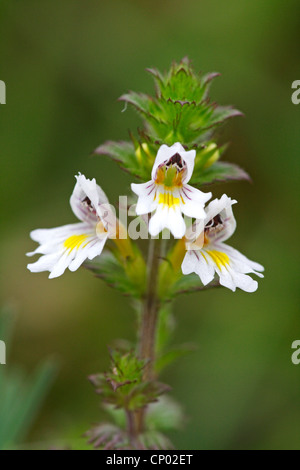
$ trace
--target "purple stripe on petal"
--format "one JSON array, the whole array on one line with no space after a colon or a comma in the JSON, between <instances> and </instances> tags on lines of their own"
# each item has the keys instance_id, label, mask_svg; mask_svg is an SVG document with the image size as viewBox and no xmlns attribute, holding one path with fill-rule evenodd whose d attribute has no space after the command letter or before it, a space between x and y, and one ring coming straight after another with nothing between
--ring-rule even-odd
<instances>
[{"instance_id":1,"label":"purple stripe on petal","mask_svg":"<svg viewBox=\"0 0 300 470\"><path fill-rule=\"evenodd\" d=\"M186 188L182 188L181 190L187 199L192 200L192 198L187 195L185 191L185 189L188 189Z\"/></svg>"}]
</instances>

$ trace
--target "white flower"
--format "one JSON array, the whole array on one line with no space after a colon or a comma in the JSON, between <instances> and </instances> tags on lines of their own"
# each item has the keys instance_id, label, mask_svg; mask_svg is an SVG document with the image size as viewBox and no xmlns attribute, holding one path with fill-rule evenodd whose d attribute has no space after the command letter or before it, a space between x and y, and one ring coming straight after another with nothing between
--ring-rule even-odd
<instances>
[{"instance_id":1,"label":"white flower","mask_svg":"<svg viewBox=\"0 0 300 470\"><path fill-rule=\"evenodd\" d=\"M149 225L149 233L154 237L165 228L169 229L175 238L182 238L186 231L186 226L181 214L198 219L204 219L206 215L204 209L204 205L211 197L211 193L204 193L187 184L192 175L194 167L194 162L196 154L196 150L185 151L180 143L176 143L170 147L163 145L159 148L152 170L152 178L149 182L141 184L131 184L132 191L138 195L138 202L136 208L137 215L142 215L155 211L155 214L151 217Z\"/></svg>"},{"instance_id":2,"label":"white flower","mask_svg":"<svg viewBox=\"0 0 300 470\"><path fill-rule=\"evenodd\" d=\"M237 202L232 200L224 194L220 200L216 199L209 204L206 210L206 217L204 221L204 229L199 238L192 243L187 243L187 251L182 264L182 270L183 274L196 273L200 278L203 284L206 285L211 282L214 278L216 272L220 279L220 284L234 291L237 287L247 292L253 292L257 290L258 283L247 274L251 273L263 277L260 272L264 270L263 266L248 259L238 251L224 243L234 232L236 227L236 222L232 210L232 204Z\"/></svg>"},{"instance_id":3,"label":"white flower","mask_svg":"<svg viewBox=\"0 0 300 470\"><path fill-rule=\"evenodd\" d=\"M79 174L76 178L77 180L73 193L70 199L70 204L74 213L81 222L50 229L40 229L32 231L30 235L32 239L41 244L36 250L26 254L29 256L36 254L42 254L38 261L32 264L28 264L28 269L32 272L50 271L49 278L54 278L63 274L67 267L71 271L77 270L86 259L92 259L101 254L104 246L109 234L109 227L112 223L113 219L107 198L103 191L96 183L95 179L91 180L87 179L84 175Z\"/></svg>"}]
</instances>

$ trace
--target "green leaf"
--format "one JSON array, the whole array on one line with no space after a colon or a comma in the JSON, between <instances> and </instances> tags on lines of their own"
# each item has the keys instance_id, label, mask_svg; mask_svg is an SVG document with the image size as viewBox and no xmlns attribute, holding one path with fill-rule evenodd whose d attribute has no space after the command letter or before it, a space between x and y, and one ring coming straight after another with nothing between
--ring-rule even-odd
<instances>
[{"instance_id":1,"label":"green leaf","mask_svg":"<svg viewBox=\"0 0 300 470\"><path fill-rule=\"evenodd\" d=\"M184 59L179 64L173 63L169 72L162 74L155 69L148 69L155 79L156 97L131 91L121 96L120 100L132 105L144 120L145 132L151 140L170 145L178 141L185 145L189 145L204 142L207 138L207 130L211 131L229 118L242 114L230 106L224 107L210 102L208 95L211 81L219 74L213 73L203 76L195 73L189 59Z\"/></svg>"},{"instance_id":2,"label":"green leaf","mask_svg":"<svg viewBox=\"0 0 300 470\"><path fill-rule=\"evenodd\" d=\"M211 166L195 173L193 175L190 181L190 184L196 187L201 187L199 186L220 182L239 180L246 180L251 181L250 177L247 172L238 166L234 164L226 162L216 162Z\"/></svg>"},{"instance_id":3,"label":"green leaf","mask_svg":"<svg viewBox=\"0 0 300 470\"><path fill-rule=\"evenodd\" d=\"M149 181L153 164L158 148L163 144L171 145L178 141L187 149L195 148L197 152L194 178L198 181L198 185L207 184L215 181L224 181L232 179L247 179L246 173L236 167L232 167L230 171L223 167L214 166L214 170L207 168L219 159L224 147L218 148L214 136L215 130L229 118L241 115L239 111L230 106L220 106L209 100L209 92L212 81L219 74L213 73L203 75L195 72L190 61L186 57L179 63L174 62L168 72L162 73L155 69L148 69L155 81L155 96L130 91L119 98L119 100L127 103L133 107L143 119L143 128L138 130L139 141L131 135L132 142L106 142L95 150L95 154L108 156L117 162L121 168L142 181Z\"/></svg>"},{"instance_id":4,"label":"green leaf","mask_svg":"<svg viewBox=\"0 0 300 470\"><path fill-rule=\"evenodd\" d=\"M39 366L31 377L28 377L22 368L15 366L10 368L9 364L0 366L0 449L5 449L12 448L18 443L23 440L30 428L41 406L55 375L57 368L53 361L48 361L43 363ZM15 315L11 312L6 312L0 314L0 325L1 339L7 342L11 338Z\"/></svg>"},{"instance_id":5,"label":"green leaf","mask_svg":"<svg viewBox=\"0 0 300 470\"><path fill-rule=\"evenodd\" d=\"M142 408L151 403L156 402L159 396L169 391L170 391L170 387L162 383L155 381L150 382L144 382L135 386L132 390L128 398L128 409L132 411Z\"/></svg>"},{"instance_id":6,"label":"green leaf","mask_svg":"<svg viewBox=\"0 0 300 470\"><path fill-rule=\"evenodd\" d=\"M107 373L90 376L90 381L96 389L96 392L101 395L102 399L105 403L111 404L118 408L122 408L129 411L134 411L144 407L148 404L157 400L159 396L170 388L156 381L147 382L143 380L143 370L146 363L138 358L133 351L123 353L119 351L111 351L111 368Z\"/></svg>"},{"instance_id":7,"label":"green leaf","mask_svg":"<svg viewBox=\"0 0 300 470\"><path fill-rule=\"evenodd\" d=\"M150 96L142 93L138 93L133 91L131 91L126 94L122 95L118 100L122 102L122 101L127 103L133 105L136 110L147 120L151 122L159 122L159 116L161 113L162 109L161 109L158 101Z\"/></svg>"},{"instance_id":8,"label":"green leaf","mask_svg":"<svg viewBox=\"0 0 300 470\"><path fill-rule=\"evenodd\" d=\"M207 97L211 80L220 74L216 73L212 73L199 77L194 71L191 63L186 57L178 64L174 61L169 72L163 75L156 69L146 69L154 76L156 87L156 94L158 98L163 97L166 99L170 98L175 101L178 100L194 101L198 103Z\"/></svg>"},{"instance_id":9,"label":"green leaf","mask_svg":"<svg viewBox=\"0 0 300 470\"><path fill-rule=\"evenodd\" d=\"M8 306L6 306L1 309L0 316L0 340L5 340L6 350L6 354L8 354L12 340L15 325L16 317L16 313L13 309Z\"/></svg>"},{"instance_id":10,"label":"green leaf","mask_svg":"<svg viewBox=\"0 0 300 470\"><path fill-rule=\"evenodd\" d=\"M171 450L175 448L167 436L157 431L147 431L145 432L139 436L139 439L141 443L144 450Z\"/></svg>"},{"instance_id":11,"label":"green leaf","mask_svg":"<svg viewBox=\"0 0 300 470\"><path fill-rule=\"evenodd\" d=\"M175 296L182 294L186 294L198 292L211 289L211 288L222 287L218 280L213 281L205 286L201 282L199 276L193 273L188 275L182 275L174 284L171 289L169 294L172 298Z\"/></svg>"},{"instance_id":12,"label":"green leaf","mask_svg":"<svg viewBox=\"0 0 300 470\"><path fill-rule=\"evenodd\" d=\"M165 368L176 360L194 351L195 351L196 347L194 344L185 344L180 346L171 349L164 354L159 357L156 361L155 368L156 372L159 373Z\"/></svg>"},{"instance_id":13,"label":"green leaf","mask_svg":"<svg viewBox=\"0 0 300 470\"><path fill-rule=\"evenodd\" d=\"M51 360L41 365L36 371L30 379L25 378L24 372L20 369L16 368L5 377L2 384L0 394L0 449L10 448L18 442L22 441L26 435L36 416L38 411L53 380L54 375L56 371L56 366Z\"/></svg>"},{"instance_id":14,"label":"green leaf","mask_svg":"<svg viewBox=\"0 0 300 470\"><path fill-rule=\"evenodd\" d=\"M182 427L184 417L181 405L173 399L168 396L162 396L158 401L149 405L146 417L146 425L147 429L165 432L176 430Z\"/></svg>"},{"instance_id":15,"label":"green leaf","mask_svg":"<svg viewBox=\"0 0 300 470\"><path fill-rule=\"evenodd\" d=\"M117 450L124 449L128 448L129 444L128 437L124 431L117 426L109 423L102 423L95 426L85 434L88 439L88 443L94 445L92 446L96 449L100 448L104 450Z\"/></svg>"},{"instance_id":16,"label":"green leaf","mask_svg":"<svg viewBox=\"0 0 300 470\"><path fill-rule=\"evenodd\" d=\"M134 176L138 178L145 179L149 178L150 173L149 170L145 164L141 164L141 162L138 158L134 145L130 142L120 141L119 142L107 141L96 149L93 153L96 155L105 155L117 162L124 171L128 172Z\"/></svg>"},{"instance_id":17,"label":"green leaf","mask_svg":"<svg viewBox=\"0 0 300 470\"><path fill-rule=\"evenodd\" d=\"M169 301L169 303L163 303L158 315L157 335L156 338L156 355L160 355L169 342L172 334L175 328L175 321L174 316L172 312L172 305Z\"/></svg>"},{"instance_id":18,"label":"green leaf","mask_svg":"<svg viewBox=\"0 0 300 470\"><path fill-rule=\"evenodd\" d=\"M104 280L109 286L114 288L126 296L130 296L136 299L142 299L144 292L144 280L141 278L139 283L128 275L128 271L126 269L126 264L129 265L137 260L131 260L129 259L125 261L125 265L110 252L104 252L98 260L96 261L85 263L85 267L93 272L98 277Z\"/></svg>"},{"instance_id":19,"label":"green leaf","mask_svg":"<svg viewBox=\"0 0 300 470\"><path fill-rule=\"evenodd\" d=\"M126 417L125 410L123 409L118 409L111 405L107 404L103 404L103 408L118 427L122 429L125 429L126 425Z\"/></svg>"}]
</instances>

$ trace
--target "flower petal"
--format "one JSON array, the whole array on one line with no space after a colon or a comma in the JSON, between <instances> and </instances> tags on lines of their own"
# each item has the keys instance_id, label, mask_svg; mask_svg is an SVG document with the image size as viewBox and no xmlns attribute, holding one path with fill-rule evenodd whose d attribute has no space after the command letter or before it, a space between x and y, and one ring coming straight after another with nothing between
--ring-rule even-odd
<instances>
[{"instance_id":1,"label":"flower petal","mask_svg":"<svg viewBox=\"0 0 300 470\"><path fill-rule=\"evenodd\" d=\"M200 219L205 219L206 215L204 208L205 203L212 197L212 193L205 193L189 185L185 184L180 191L182 204L181 205L181 209L183 213L189 217Z\"/></svg>"},{"instance_id":2,"label":"flower petal","mask_svg":"<svg viewBox=\"0 0 300 470\"><path fill-rule=\"evenodd\" d=\"M81 266L83 262L87 259L91 260L98 256L102 253L107 238L100 239L97 237L95 237L90 239L89 243L83 248L77 252L75 257L68 267L71 272L75 271Z\"/></svg>"},{"instance_id":3,"label":"flower petal","mask_svg":"<svg viewBox=\"0 0 300 470\"><path fill-rule=\"evenodd\" d=\"M186 226L181 214L180 207L178 206L174 208L172 206L171 208L166 205L159 204L157 209L155 213L151 218L149 224L149 232L153 237L156 236L165 228L169 229L175 238L182 238L184 235L186 230Z\"/></svg>"},{"instance_id":4,"label":"flower petal","mask_svg":"<svg viewBox=\"0 0 300 470\"><path fill-rule=\"evenodd\" d=\"M180 143L175 143L174 145L170 146L170 147L165 144L161 145L161 146L158 151L153 165L152 172L151 176L152 180L155 180L156 174L156 172L159 166L168 161L171 157L177 153L181 154L181 152L186 152Z\"/></svg>"},{"instance_id":5,"label":"flower petal","mask_svg":"<svg viewBox=\"0 0 300 470\"><path fill-rule=\"evenodd\" d=\"M242 273L253 273L262 278L264 277L262 273L260 273L264 271L264 267L260 264L256 262L250 260L245 256L237 250L226 244L222 243L216 245L217 249L225 252L229 257L231 266L236 270Z\"/></svg>"},{"instance_id":6,"label":"flower petal","mask_svg":"<svg viewBox=\"0 0 300 470\"><path fill-rule=\"evenodd\" d=\"M183 181L184 183L188 183L188 182L191 178L193 173L195 160L196 155L196 151L195 150L192 150L188 151L184 151L184 155L182 152L181 155L182 159L184 160L186 164L187 170L185 177Z\"/></svg>"},{"instance_id":7,"label":"flower petal","mask_svg":"<svg viewBox=\"0 0 300 470\"><path fill-rule=\"evenodd\" d=\"M182 266L182 271L184 275L188 274L195 273L199 276L204 286L210 283L214 278L215 269L212 265L211 266L202 251L194 251L192 250L187 252L183 261Z\"/></svg>"},{"instance_id":8,"label":"flower petal","mask_svg":"<svg viewBox=\"0 0 300 470\"><path fill-rule=\"evenodd\" d=\"M62 252L56 252L54 253L48 254L40 257L35 263L28 264L27 267L31 272L35 273L37 272L50 271L52 270L54 265L58 262L62 254Z\"/></svg>"},{"instance_id":9,"label":"flower petal","mask_svg":"<svg viewBox=\"0 0 300 470\"><path fill-rule=\"evenodd\" d=\"M136 214L141 215L149 213L153 211L157 206L157 202L154 201L156 193L155 183L148 181L150 182L140 184L136 184L132 183L131 186L132 191L138 196L138 200L136 208Z\"/></svg>"},{"instance_id":10,"label":"flower petal","mask_svg":"<svg viewBox=\"0 0 300 470\"><path fill-rule=\"evenodd\" d=\"M228 239L234 232L236 228L236 221L233 214L232 207L233 204L237 203L237 201L230 198L224 193L221 198L211 201L206 210L205 224L207 224L212 220L218 215L220 215L223 225L222 230L217 233L214 239L218 241L224 241Z\"/></svg>"},{"instance_id":11,"label":"flower petal","mask_svg":"<svg viewBox=\"0 0 300 470\"><path fill-rule=\"evenodd\" d=\"M256 280L254 280L248 275L237 272L232 269L221 270L220 277L220 284L228 288L234 292L235 292L237 287L244 291L250 293L254 292L258 289L258 284Z\"/></svg>"},{"instance_id":12,"label":"flower petal","mask_svg":"<svg viewBox=\"0 0 300 470\"><path fill-rule=\"evenodd\" d=\"M181 212L180 207L176 207L174 208L170 208L167 210L165 227L170 230L170 231L174 237L174 238L181 239L185 235L186 229L186 225L182 216Z\"/></svg>"},{"instance_id":13,"label":"flower petal","mask_svg":"<svg viewBox=\"0 0 300 470\"><path fill-rule=\"evenodd\" d=\"M183 274L189 274L192 272L198 274L201 280L204 285L208 284L214 277L215 271L220 278L220 284L235 292L237 287L247 292L252 292L256 291L258 287L258 283L246 274L255 274L261 277L264 277L259 271L265 269L259 264L249 260L243 255L236 250L222 243L218 244L209 244L197 251L191 250L186 253L182 266L182 270Z\"/></svg>"},{"instance_id":14,"label":"flower petal","mask_svg":"<svg viewBox=\"0 0 300 470\"><path fill-rule=\"evenodd\" d=\"M96 179L89 180L84 175L80 174L76 177L77 181L73 193L70 199L70 204L74 213L81 221L95 224L99 219L103 217L103 213L107 211L107 206L109 205L108 200L104 192L96 183Z\"/></svg>"},{"instance_id":15,"label":"flower petal","mask_svg":"<svg viewBox=\"0 0 300 470\"><path fill-rule=\"evenodd\" d=\"M194 167L194 163L196 155L196 151L194 150L186 151L181 144L178 142L169 147L164 144L159 148L153 167L151 176L153 181L155 180L158 167L169 160L173 156L178 153L186 164L186 170L187 168L186 174L184 179L184 183L188 182L192 175Z\"/></svg>"},{"instance_id":16,"label":"flower petal","mask_svg":"<svg viewBox=\"0 0 300 470\"><path fill-rule=\"evenodd\" d=\"M79 268L86 259L92 259L103 252L102 251L108 235L100 237L97 235L95 226L93 231L88 223L80 223L51 229L37 230L32 233L33 238L43 243L34 251L28 255L30 256L37 253L43 254L38 261L27 266L31 272L35 272L50 271L49 278L54 278L63 274L66 268L74 271Z\"/></svg>"},{"instance_id":17,"label":"flower petal","mask_svg":"<svg viewBox=\"0 0 300 470\"><path fill-rule=\"evenodd\" d=\"M253 268L255 267L260 271L264 269L262 266L257 263L250 261L246 257L236 250L223 243L207 246L205 250L205 255L208 255L215 264L215 269L220 278L220 284L234 291L239 288L247 292L252 292L256 291L258 287L258 283L246 274L255 274L262 278L264 276Z\"/></svg>"},{"instance_id":18,"label":"flower petal","mask_svg":"<svg viewBox=\"0 0 300 470\"><path fill-rule=\"evenodd\" d=\"M48 229L37 229L31 232L30 235L31 239L41 244L32 252L27 253L27 256L31 256L38 253L43 254L53 253L53 245L56 246L60 242L62 242L72 235L79 235L84 234L91 231L91 227L90 224L84 223L78 223L76 224L69 224L64 226Z\"/></svg>"}]
</instances>

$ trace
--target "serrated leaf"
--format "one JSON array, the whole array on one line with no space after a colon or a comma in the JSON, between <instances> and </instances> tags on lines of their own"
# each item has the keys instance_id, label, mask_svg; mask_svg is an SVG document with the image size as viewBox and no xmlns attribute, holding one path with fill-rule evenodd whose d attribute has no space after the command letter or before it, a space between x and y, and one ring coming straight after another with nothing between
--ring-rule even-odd
<instances>
[{"instance_id":1,"label":"serrated leaf","mask_svg":"<svg viewBox=\"0 0 300 470\"><path fill-rule=\"evenodd\" d=\"M190 184L196 187L198 187L218 182L221 182L237 180L246 180L251 181L251 179L247 172L238 166L234 164L226 162L216 162L211 167L205 168L200 172L194 173L190 181Z\"/></svg>"},{"instance_id":2,"label":"serrated leaf","mask_svg":"<svg viewBox=\"0 0 300 470\"><path fill-rule=\"evenodd\" d=\"M147 95L143 95L138 93L130 92L119 99L134 106L137 111L142 115L146 122L146 131L151 139L157 140L165 143L171 145L177 141L187 145L191 143L201 142L204 134L210 129L219 125L227 119L242 114L238 111L229 107L219 107L205 99L199 103L181 98L175 100L170 97L161 96L158 100Z\"/></svg>"},{"instance_id":3,"label":"serrated leaf","mask_svg":"<svg viewBox=\"0 0 300 470\"><path fill-rule=\"evenodd\" d=\"M165 384L155 381L150 382L143 382L134 386L130 392L128 396L127 405L127 409L134 411L138 409L143 408L147 405L151 403L156 402L159 396L169 391L170 391L170 387Z\"/></svg>"},{"instance_id":4,"label":"serrated leaf","mask_svg":"<svg viewBox=\"0 0 300 470\"><path fill-rule=\"evenodd\" d=\"M201 77L194 72L191 61L185 58L178 64L174 61L168 73L162 74L156 69L147 69L155 78L157 89L157 96L167 99L186 101L193 101L198 103L205 98L208 92L210 81L220 74L215 73L211 73Z\"/></svg>"},{"instance_id":5,"label":"serrated leaf","mask_svg":"<svg viewBox=\"0 0 300 470\"><path fill-rule=\"evenodd\" d=\"M213 73L203 76L195 73L189 61L182 60L179 64L173 63L169 72L163 75L157 69L147 69L153 76L155 81L156 93L155 97L131 91L121 96L120 100L132 105L144 119L146 132L150 138L169 145L178 141L186 145L205 141L207 131L219 125L229 118L242 114L231 107L223 107L209 101L208 94L211 82L218 74Z\"/></svg>"},{"instance_id":6,"label":"serrated leaf","mask_svg":"<svg viewBox=\"0 0 300 470\"><path fill-rule=\"evenodd\" d=\"M221 124L228 119L239 116L244 116L241 112L229 106L226 107L218 106L215 104L210 104L207 100L199 105L199 108L202 107L202 109L199 113L199 117L195 119L193 123L191 123L191 129L196 132L202 133L206 130L217 126Z\"/></svg>"},{"instance_id":7,"label":"serrated leaf","mask_svg":"<svg viewBox=\"0 0 300 470\"><path fill-rule=\"evenodd\" d=\"M149 181L153 163L159 146L165 144L170 146L176 142L180 142L186 149L206 147L211 143L215 144L214 133L215 129L231 117L242 115L240 112L229 106L220 106L210 101L208 95L211 83L218 73L203 74L196 74L189 59L185 58L179 63L174 62L167 73L162 73L155 69L148 69L155 81L156 96L152 96L142 93L131 91L123 95L118 99L131 105L142 116L144 128L138 130L140 140L138 141L131 136L133 142L107 142L95 150L95 154L105 154L119 163L120 167L142 181ZM222 181L229 179L247 179L246 173L233 168L226 173L225 168L215 166L213 170L205 168L205 157L210 166L220 157L221 149L218 149L220 154L209 162L209 155L203 152L203 159L196 161L195 171L198 167L204 170L199 177L197 173L198 184L207 184L215 180Z\"/></svg>"},{"instance_id":8,"label":"serrated leaf","mask_svg":"<svg viewBox=\"0 0 300 470\"><path fill-rule=\"evenodd\" d=\"M174 447L170 440L163 434L159 432L155 431L147 431L140 435L139 438L140 441L144 450L170 450L174 449Z\"/></svg>"},{"instance_id":9,"label":"serrated leaf","mask_svg":"<svg viewBox=\"0 0 300 470\"><path fill-rule=\"evenodd\" d=\"M102 423L97 425L90 430L85 434L88 439L88 443L92 445L95 448L101 448L104 450L113 450L128 449L129 445L128 437L124 431L117 426L109 423Z\"/></svg>"},{"instance_id":10,"label":"serrated leaf","mask_svg":"<svg viewBox=\"0 0 300 470\"><path fill-rule=\"evenodd\" d=\"M95 388L97 393L102 397L103 402L113 405L118 408L122 408L128 411L134 411L138 409L143 408L148 404L156 401L161 394L169 390L166 385L156 381L144 381L143 376L143 369L146 363L145 361L138 358L133 350L125 353L115 350L111 350L111 366L108 372L101 374L96 374L89 377L90 381Z\"/></svg>"},{"instance_id":11,"label":"serrated leaf","mask_svg":"<svg viewBox=\"0 0 300 470\"><path fill-rule=\"evenodd\" d=\"M105 155L118 163L123 170L138 178L145 179L149 178L149 168L150 164L146 165L138 159L134 145L130 142L120 141L119 142L107 141L92 152L96 155Z\"/></svg>"},{"instance_id":12,"label":"serrated leaf","mask_svg":"<svg viewBox=\"0 0 300 470\"><path fill-rule=\"evenodd\" d=\"M149 95L132 91L131 91L126 94L122 95L117 101L123 101L134 106L136 110L140 113L148 120L153 121L151 120L158 121L159 119L160 110L159 103L155 98L153 98Z\"/></svg>"}]
</instances>

